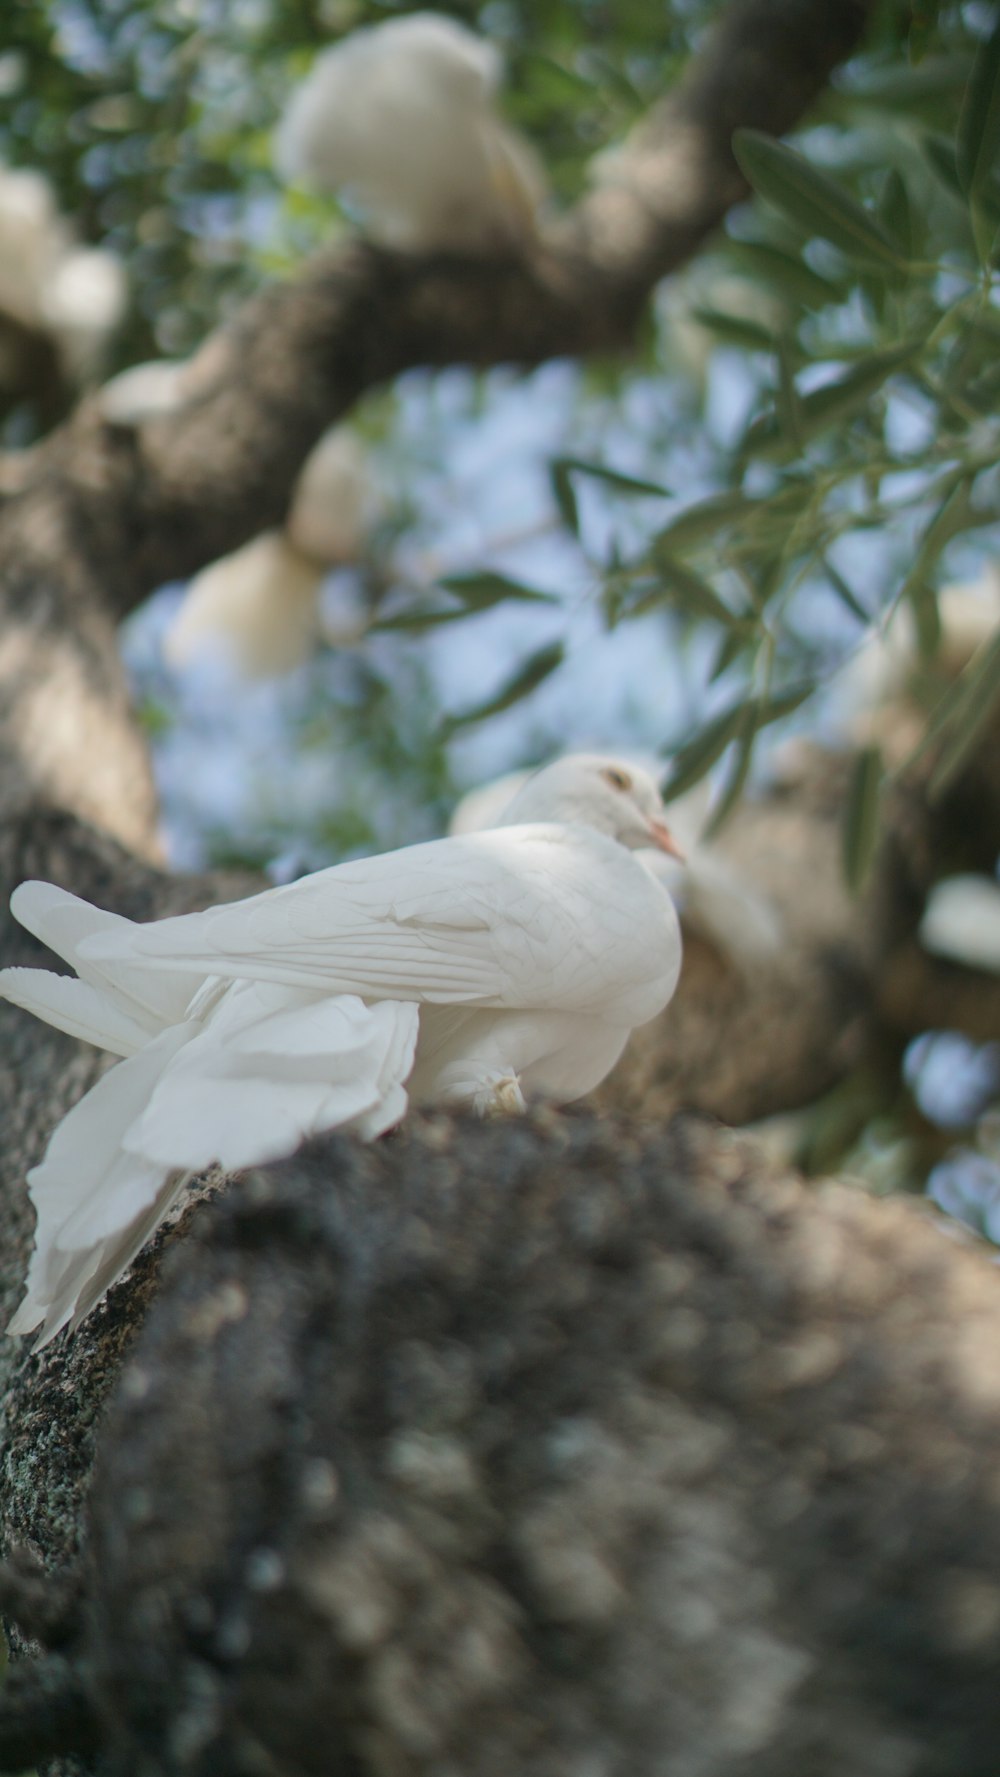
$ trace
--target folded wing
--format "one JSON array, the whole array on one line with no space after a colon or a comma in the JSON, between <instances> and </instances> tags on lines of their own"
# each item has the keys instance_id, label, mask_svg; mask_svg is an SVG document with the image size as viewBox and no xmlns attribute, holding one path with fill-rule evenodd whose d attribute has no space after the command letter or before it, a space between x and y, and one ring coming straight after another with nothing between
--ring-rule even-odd
<instances>
[{"instance_id":1,"label":"folded wing","mask_svg":"<svg viewBox=\"0 0 1000 1777\"><path fill-rule=\"evenodd\" d=\"M655 922L670 917L666 895L619 846L586 832L532 825L458 837L342 865L248 900L146 925L104 930L80 941L78 954L87 967L151 973L155 970L256 980L359 996L369 1002L397 999L436 1004L596 1011L610 994L647 986L660 968Z\"/></svg>"}]
</instances>

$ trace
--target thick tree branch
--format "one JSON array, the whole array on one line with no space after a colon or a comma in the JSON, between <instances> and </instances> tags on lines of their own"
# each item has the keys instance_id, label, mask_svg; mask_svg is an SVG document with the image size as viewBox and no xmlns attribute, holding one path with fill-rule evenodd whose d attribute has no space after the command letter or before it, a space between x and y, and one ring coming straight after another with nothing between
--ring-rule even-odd
<instances>
[{"instance_id":1,"label":"thick tree branch","mask_svg":"<svg viewBox=\"0 0 1000 1777\"><path fill-rule=\"evenodd\" d=\"M193 570L282 516L294 473L319 432L367 391L418 365L537 363L554 356L584 356L628 348L642 308L656 282L689 259L747 189L731 155L732 131L741 124L764 124L778 132L791 127L860 37L870 9L865 0L750 0L733 6L691 75L622 152L620 178L593 193L521 258L498 262L392 253L355 242L312 263L297 282L268 290L205 348L193 378L198 392L182 412L133 428L107 427L88 409L53 449L53 473L86 516L94 556L105 564L104 597L119 614L130 609L158 583Z\"/></svg>"},{"instance_id":2,"label":"thick tree branch","mask_svg":"<svg viewBox=\"0 0 1000 1777\"><path fill-rule=\"evenodd\" d=\"M837 1777L850 1770L906 1777L993 1777L1000 1705L994 1674L1000 1637L1000 1401L995 1360L1000 1304L993 1267L947 1238L914 1207L765 1176L738 1143L689 1121L664 1134L578 1114L489 1126L436 1117L375 1148L329 1138L288 1164L251 1175L178 1251L107 1419L94 1497L85 1630L58 1695L120 1768L173 1777L265 1770L277 1777L371 1774L562 1777L639 1777L692 1769L711 1777ZM67 1430L85 1407L65 1388L56 1408Z\"/></svg>"}]
</instances>

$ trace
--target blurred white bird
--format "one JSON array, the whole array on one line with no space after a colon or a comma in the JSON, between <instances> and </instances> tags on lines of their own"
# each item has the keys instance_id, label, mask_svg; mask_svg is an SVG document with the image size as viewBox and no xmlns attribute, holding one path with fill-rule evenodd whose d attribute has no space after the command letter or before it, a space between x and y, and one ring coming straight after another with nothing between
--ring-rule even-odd
<instances>
[{"instance_id":1,"label":"blurred white bird","mask_svg":"<svg viewBox=\"0 0 1000 1777\"><path fill-rule=\"evenodd\" d=\"M317 604L324 573L323 566L294 549L283 532L271 529L194 575L163 642L165 658L174 666L182 669L201 656L217 652L245 678L268 678L290 671L309 655L317 634Z\"/></svg>"},{"instance_id":2,"label":"blurred white bird","mask_svg":"<svg viewBox=\"0 0 1000 1777\"><path fill-rule=\"evenodd\" d=\"M839 674L835 685L841 725L855 744L880 743L893 763L907 756L919 740L926 726L927 706L924 683L928 667L922 662L912 606L906 602L899 604L883 628L875 627ZM936 680L954 681L968 664L976 650L1000 627L1000 572L990 564L976 582L946 586L938 596L941 635L937 653L931 665Z\"/></svg>"},{"instance_id":3,"label":"blurred white bird","mask_svg":"<svg viewBox=\"0 0 1000 1777\"><path fill-rule=\"evenodd\" d=\"M328 429L306 460L295 486L285 529L264 532L243 547L207 566L193 577L164 641L164 654L173 666L182 667L213 648L226 654L244 678L266 678L288 672L301 663L313 649L320 628L319 599L327 568L357 559L372 509L371 482L363 452L345 426Z\"/></svg>"},{"instance_id":4,"label":"blurred white bird","mask_svg":"<svg viewBox=\"0 0 1000 1777\"><path fill-rule=\"evenodd\" d=\"M742 972L747 972L781 947L782 923L773 902L742 879L719 851L700 837L710 815L711 790L705 781L670 804L670 826L678 841L680 852L670 855L655 851L644 861L661 880L681 910L688 928L708 940L719 954ZM470 833L494 826L504 817L507 806L526 780L526 772L513 772L469 793L457 804L448 830L455 835ZM625 763L649 776L663 769L655 758L628 756Z\"/></svg>"},{"instance_id":5,"label":"blurred white bird","mask_svg":"<svg viewBox=\"0 0 1000 1777\"><path fill-rule=\"evenodd\" d=\"M503 122L494 107L502 66L497 50L451 18L422 11L359 30L318 56L307 79L293 94L278 131L275 163L282 178L348 196L357 206L372 237L411 250L495 251L530 237L546 189L540 167L527 141Z\"/></svg>"},{"instance_id":6,"label":"blurred white bird","mask_svg":"<svg viewBox=\"0 0 1000 1777\"><path fill-rule=\"evenodd\" d=\"M982 875L966 874L944 879L935 885L928 898L920 928L920 943L929 951L970 967L1000 974L1000 882Z\"/></svg>"},{"instance_id":7,"label":"blurred white bird","mask_svg":"<svg viewBox=\"0 0 1000 1777\"><path fill-rule=\"evenodd\" d=\"M189 361L156 360L133 365L115 375L99 390L97 398L104 418L118 425L134 425L157 415L175 411L183 405L186 397L185 378L189 368Z\"/></svg>"},{"instance_id":8,"label":"blurred white bird","mask_svg":"<svg viewBox=\"0 0 1000 1777\"><path fill-rule=\"evenodd\" d=\"M118 256L104 248L81 248L69 252L61 259L43 293L42 314L45 323L57 339L65 366L72 376L82 381L100 367L105 346L124 317L127 304L127 283L125 269Z\"/></svg>"},{"instance_id":9,"label":"blurred white bird","mask_svg":"<svg viewBox=\"0 0 1000 1777\"><path fill-rule=\"evenodd\" d=\"M301 553L329 566L356 561L373 516L374 496L372 476L366 454L348 425L335 425L324 432L304 462L295 484L285 528L289 541Z\"/></svg>"},{"instance_id":10,"label":"blurred white bird","mask_svg":"<svg viewBox=\"0 0 1000 1777\"><path fill-rule=\"evenodd\" d=\"M124 268L115 254L103 248L81 248L74 243L71 227L58 212L52 188L45 176L30 169L11 169L0 165L0 308L22 323L53 335L68 374L81 379L92 374L106 343L124 315L127 297Z\"/></svg>"},{"instance_id":11,"label":"blurred white bird","mask_svg":"<svg viewBox=\"0 0 1000 1777\"><path fill-rule=\"evenodd\" d=\"M27 326L38 326L42 307L42 294L63 250L63 237L52 188L45 176L29 168L11 169L0 165L0 308Z\"/></svg>"},{"instance_id":12,"label":"blurred white bird","mask_svg":"<svg viewBox=\"0 0 1000 1777\"><path fill-rule=\"evenodd\" d=\"M524 1108L522 1088L566 1103L593 1088L618 1060L631 1029L660 1013L674 992L680 965L680 935L670 896L632 852L675 849L653 780L616 759L580 754L558 761L527 780L496 831L445 839L334 867L237 903L142 926L100 910L47 883L22 883L11 902L18 920L76 968L76 978L17 967L0 971L0 994L65 1031L125 1057L64 1117L28 1182L38 1221L26 1295L7 1331L41 1330L39 1344L86 1315L151 1235L194 1173L217 1161L228 1171L287 1154L306 1136L337 1126L373 1138L402 1119L409 1099L469 1104L481 1112Z\"/></svg>"}]
</instances>

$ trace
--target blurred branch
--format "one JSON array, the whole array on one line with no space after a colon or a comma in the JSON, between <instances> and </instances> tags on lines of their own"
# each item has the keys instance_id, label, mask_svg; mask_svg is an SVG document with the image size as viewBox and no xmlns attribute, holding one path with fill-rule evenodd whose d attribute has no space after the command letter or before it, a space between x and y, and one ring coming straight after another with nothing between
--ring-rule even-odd
<instances>
[{"instance_id":1,"label":"blurred branch","mask_svg":"<svg viewBox=\"0 0 1000 1777\"><path fill-rule=\"evenodd\" d=\"M731 154L732 129L765 121L777 132L790 127L859 39L870 0L745 0L732 6L686 78L622 153L613 182L600 186L519 260L405 256L356 241L311 262L297 281L267 290L205 344L191 368L188 399L180 411L133 426L112 425L93 398L31 458L29 483L0 507L0 603L6 612L0 666L0 781L0 808L11 805L13 774L19 802L41 797L101 822L129 844L153 852L154 797L130 719L111 626L158 585L214 560L283 516L295 474L320 432L366 392L415 365L537 363L549 357L626 350L653 285L692 255L746 189ZM77 743L67 748L37 714L51 702L79 712Z\"/></svg>"},{"instance_id":2,"label":"blurred branch","mask_svg":"<svg viewBox=\"0 0 1000 1777\"><path fill-rule=\"evenodd\" d=\"M872 880L865 895L853 897L844 885L841 860L843 818L853 756L797 743L795 764L770 792L740 805L715 847L739 881L766 899L776 918L780 942L747 966L737 967L723 945L685 929L685 966L678 991L662 1018L634 1033L625 1055L597 1095L607 1107L663 1119L681 1109L697 1109L738 1125L808 1104L859 1068L884 1069L920 1031L952 1028L980 1042L1000 1038L1000 987L995 976L936 960L919 947L918 932L928 894L938 880L967 869L991 872L1000 848L1000 728L995 724L943 798L930 795L937 755L932 751L887 796Z\"/></svg>"}]
</instances>

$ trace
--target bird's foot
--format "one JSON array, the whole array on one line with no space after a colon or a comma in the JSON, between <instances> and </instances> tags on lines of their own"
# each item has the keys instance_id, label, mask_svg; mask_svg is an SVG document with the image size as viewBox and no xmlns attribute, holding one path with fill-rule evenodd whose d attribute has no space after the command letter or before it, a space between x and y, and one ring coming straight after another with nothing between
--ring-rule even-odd
<instances>
[{"instance_id":1,"label":"bird's foot","mask_svg":"<svg viewBox=\"0 0 1000 1777\"><path fill-rule=\"evenodd\" d=\"M476 1091L473 1102L476 1113L484 1118L524 1113L527 1108L518 1077L514 1072L497 1075L482 1084Z\"/></svg>"}]
</instances>

